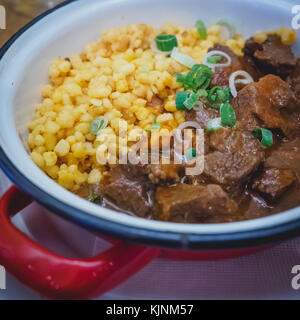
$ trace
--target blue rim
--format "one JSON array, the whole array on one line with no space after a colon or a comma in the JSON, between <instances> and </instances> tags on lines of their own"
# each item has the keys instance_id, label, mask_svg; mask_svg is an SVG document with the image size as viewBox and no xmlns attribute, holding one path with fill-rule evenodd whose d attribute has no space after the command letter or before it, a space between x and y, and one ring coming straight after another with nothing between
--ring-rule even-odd
<instances>
[{"instance_id":1,"label":"blue rim","mask_svg":"<svg viewBox=\"0 0 300 320\"><path fill-rule=\"evenodd\" d=\"M150 231L146 229L126 226L87 214L83 211L62 202L43 191L26 178L14 165L7 157L1 145L0 147L0 167L6 174L16 185L34 198L41 204L60 216L83 227L101 234L124 240L135 242L147 245L183 249L202 249L206 250L213 249L228 249L257 246L269 243L285 240L300 235L300 220L291 222L275 227L248 232L237 232L229 234L212 235L190 234L183 234L176 232ZM34 19L17 32L12 38L8 40L0 50L0 61L15 41L26 31L37 22L58 9L78 0L68 0L45 12Z\"/></svg>"}]
</instances>

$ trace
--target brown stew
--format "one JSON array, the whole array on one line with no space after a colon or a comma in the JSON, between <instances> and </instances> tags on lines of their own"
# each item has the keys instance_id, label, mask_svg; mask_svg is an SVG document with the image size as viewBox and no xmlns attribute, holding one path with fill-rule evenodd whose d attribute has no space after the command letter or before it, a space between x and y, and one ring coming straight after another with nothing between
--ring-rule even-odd
<instances>
[{"instance_id":1,"label":"brown stew","mask_svg":"<svg viewBox=\"0 0 300 320\"><path fill-rule=\"evenodd\" d=\"M236 56L228 47L216 45L210 50L221 50L230 55L232 61L230 66L216 68L210 86L228 87L229 77L234 71L244 70L252 76L255 82L239 87L237 97L230 100L236 115L237 125L233 128L222 128L213 132L205 132L205 163L204 172L198 176L185 176L184 165L129 165L120 165L111 167L109 173L101 184L94 186L95 201L104 206L141 217L167 221L193 223L211 223L239 221L261 217L280 212L300 205L299 175L300 171L300 59L296 59L289 46L282 44L280 37L270 34L265 42L259 44L252 38L246 42L243 57ZM218 110L205 107L198 111L186 111L186 121L196 121L204 128L209 120L218 117ZM262 146L259 140L254 137L252 133L257 128L265 128L273 132L273 145L268 148ZM88 197L88 187L83 187L80 196ZM157 97L157 101L164 103Z\"/></svg>"}]
</instances>

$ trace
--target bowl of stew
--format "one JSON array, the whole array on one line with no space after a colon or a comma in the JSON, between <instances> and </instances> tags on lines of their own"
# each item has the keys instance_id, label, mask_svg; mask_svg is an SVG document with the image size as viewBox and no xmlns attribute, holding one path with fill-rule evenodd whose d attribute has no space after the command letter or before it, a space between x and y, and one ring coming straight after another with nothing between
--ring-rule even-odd
<instances>
[{"instance_id":1,"label":"bowl of stew","mask_svg":"<svg viewBox=\"0 0 300 320\"><path fill-rule=\"evenodd\" d=\"M25 263L32 263L29 252L39 251L45 271L56 274L58 268L53 261L58 257L32 243L10 225L8 218L34 199L62 217L101 235L127 241L131 244L113 241L116 250L99 260L110 261L107 271L112 278L117 269L122 280L162 253L171 258L225 258L247 253L271 243L298 235L300 228L300 82L299 41L297 37L297 11L291 1L213 1L200 3L196 1L104 1L68 1L38 17L18 32L1 50L0 57L2 98L1 102L0 159L1 167L20 189L13 188L1 199L2 239L10 249L25 243L27 249L22 255L8 262L4 254L0 259L17 276L23 275ZM93 290L83 290L78 283L67 289L57 280L63 289L57 295L74 297L98 294L115 285L113 281L103 284L103 273ZM28 271L24 282L52 297L53 291ZM140 148L132 162L121 161L122 156L128 156L138 143ZM190 129L190 144L185 144L182 133L184 129ZM71 260L64 259L71 274L78 271ZM188 171L200 159L200 171ZM200 147L194 141L197 132L201 133ZM177 151L178 139L183 150ZM168 156L161 150L168 146ZM12 243L6 239L19 239Z\"/></svg>"}]
</instances>

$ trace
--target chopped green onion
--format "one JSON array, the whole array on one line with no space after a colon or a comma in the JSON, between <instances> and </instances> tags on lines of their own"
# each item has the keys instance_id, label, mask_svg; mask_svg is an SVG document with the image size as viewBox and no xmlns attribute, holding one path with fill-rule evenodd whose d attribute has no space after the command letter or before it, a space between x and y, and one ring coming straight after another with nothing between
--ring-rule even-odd
<instances>
[{"instance_id":1,"label":"chopped green onion","mask_svg":"<svg viewBox=\"0 0 300 320\"><path fill-rule=\"evenodd\" d=\"M149 67L147 66L140 66L139 69L141 71L146 72L144 73L149 73Z\"/></svg>"},{"instance_id":2,"label":"chopped green onion","mask_svg":"<svg viewBox=\"0 0 300 320\"><path fill-rule=\"evenodd\" d=\"M205 25L203 21L202 20L198 20L195 25L197 29L199 35L201 39L206 40L207 38L207 33Z\"/></svg>"},{"instance_id":3,"label":"chopped green onion","mask_svg":"<svg viewBox=\"0 0 300 320\"><path fill-rule=\"evenodd\" d=\"M160 123L156 123L156 117L154 116L152 121L152 125L151 130L144 130L147 132L152 132L156 130L160 130L160 129L162 125Z\"/></svg>"},{"instance_id":4,"label":"chopped green onion","mask_svg":"<svg viewBox=\"0 0 300 320\"><path fill-rule=\"evenodd\" d=\"M185 106L187 110L191 110L194 106L198 100L199 98L198 94L196 93L191 92L188 96L184 102L184 106Z\"/></svg>"},{"instance_id":5,"label":"chopped green onion","mask_svg":"<svg viewBox=\"0 0 300 320\"><path fill-rule=\"evenodd\" d=\"M185 81L186 75L182 74L176 74L176 81L178 82L182 82L183 83Z\"/></svg>"},{"instance_id":6,"label":"chopped green onion","mask_svg":"<svg viewBox=\"0 0 300 320\"><path fill-rule=\"evenodd\" d=\"M196 92L200 89L207 89L211 81L213 73L211 69L205 65L201 64L195 64L187 75L177 75L177 79L176 80L183 83L183 87L186 89L191 89L195 92Z\"/></svg>"},{"instance_id":7,"label":"chopped green onion","mask_svg":"<svg viewBox=\"0 0 300 320\"><path fill-rule=\"evenodd\" d=\"M222 105L220 111L221 117L221 121L222 125L230 127L232 127L236 125L236 116L233 107L228 103L226 103Z\"/></svg>"},{"instance_id":8,"label":"chopped green onion","mask_svg":"<svg viewBox=\"0 0 300 320\"><path fill-rule=\"evenodd\" d=\"M174 48L173 49L171 55L172 58L176 60L176 61L189 68L192 68L196 63L194 59L193 59L189 56L185 54L179 52L178 48L176 47Z\"/></svg>"},{"instance_id":9,"label":"chopped green onion","mask_svg":"<svg viewBox=\"0 0 300 320\"><path fill-rule=\"evenodd\" d=\"M196 151L194 148L190 148L192 149L187 150L185 154L185 157L187 161L189 161L193 159L197 156Z\"/></svg>"},{"instance_id":10,"label":"chopped green onion","mask_svg":"<svg viewBox=\"0 0 300 320\"><path fill-rule=\"evenodd\" d=\"M208 95L207 91L204 89L199 89L197 92L198 96L201 97L206 98Z\"/></svg>"},{"instance_id":11,"label":"chopped green onion","mask_svg":"<svg viewBox=\"0 0 300 320\"><path fill-rule=\"evenodd\" d=\"M255 138L260 140L261 144L265 147L269 147L272 146L273 142L273 136L271 131L263 128L256 128L252 133Z\"/></svg>"},{"instance_id":12,"label":"chopped green onion","mask_svg":"<svg viewBox=\"0 0 300 320\"><path fill-rule=\"evenodd\" d=\"M207 122L206 129L208 131L216 131L220 129L222 127L221 118L219 117L220 118L216 118L211 120Z\"/></svg>"},{"instance_id":13,"label":"chopped green onion","mask_svg":"<svg viewBox=\"0 0 300 320\"><path fill-rule=\"evenodd\" d=\"M207 58L207 62L211 64L215 64L223 59L222 58L221 56L212 56Z\"/></svg>"},{"instance_id":14,"label":"chopped green onion","mask_svg":"<svg viewBox=\"0 0 300 320\"><path fill-rule=\"evenodd\" d=\"M174 47L178 47L178 43L175 35L167 34L160 34L155 38L155 42L158 50L165 52L169 52L173 50Z\"/></svg>"},{"instance_id":15,"label":"chopped green onion","mask_svg":"<svg viewBox=\"0 0 300 320\"><path fill-rule=\"evenodd\" d=\"M176 105L176 109L179 110L186 110L184 103L192 92L190 91L178 91L176 95L176 102L175 100Z\"/></svg>"},{"instance_id":16,"label":"chopped green onion","mask_svg":"<svg viewBox=\"0 0 300 320\"><path fill-rule=\"evenodd\" d=\"M215 87L211 88L208 94L208 98L207 96L209 102L215 102L217 97L217 94L214 94L216 90L221 89L222 91L222 88L218 86L213 86Z\"/></svg>"},{"instance_id":17,"label":"chopped green onion","mask_svg":"<svg viewBox=\"0 0 300 320\"><path fill-rule=\"evenodd\" d=\"M93 121L92 122L90 125L90 131L91 133L96 135L100 133L103 129L107 127L108 123L108 120L104 117L99 117Z\"/></svg>"},{"instance_id":18,"label":"chopped green onion","mask_svg":"<svg viewBox=\"0 0 300 320\"><path fill-rule=\"evenodd\" d=\"M207 99L210 104L210 107L216 108L220 108L222 104L227 103L230 101L231 97L229 88L224 89L220 88L222 87L216 86L209 90Z\"/></svg>"}]
</instances>

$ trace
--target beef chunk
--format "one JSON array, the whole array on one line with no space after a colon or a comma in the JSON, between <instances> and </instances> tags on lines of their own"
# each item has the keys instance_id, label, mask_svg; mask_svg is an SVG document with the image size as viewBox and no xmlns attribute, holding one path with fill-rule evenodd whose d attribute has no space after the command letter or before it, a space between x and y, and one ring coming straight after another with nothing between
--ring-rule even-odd
<instances>
[{"instance_id":1,"label":"beef chunk","mask_svg":"<svg viewBox=\"0 0 300 320\"><path fill-rule=\"evenodd\" d=\"M292 72L296 65L296 60L290 46L285 45L281 42L281 38L277 35L269 35L266 41L262 43L256 42L253 37L247 41L243 50L246 56L248 56L254 59L254 61L263 74L267 74L272 73L278 75L284 79Z\"/></svg>"},{"instance_id":2,"label":"beef chunk","mask_svg":"<svg viewBox=\"0 0 300 320\"><path fill-rule=\"evenodd\" d=\"M236 55L229 47L217 44L215 46L209 49L209 51L217 50L222 51L228 54L231 58L231 64L226 67L216 67L211 83L211 87L215 86L228 87L229 85L229 78L232 73L239 70L243 70L249 73L253 77L255 81L259 79L262 75L257 68L250 57L241 57ZM223 57L220 63L223 63L227 60Z\"/></svg>"},{"instance_id":3,"label":"beef chunk","mask_svg":"<svg viewBox=\"0 0 300 320\"><path fill-rule=\"evenodd\" d=\"M287 169L282 169L273 168L267 169L262 173L262 175L255 179L252 185L252 188L267 196L271 199L275 199L284 193L296 180L295 174L291 170Z\"/></svg>"},{"instance_id":4,"label":"beef chunk","mask_svg":"<svg viewBox=\"0 0 300 320\"><path fill-rule=\"evenodd\" d=\"M291 141L283 143L278 147L270 151L266 158L265 165L266 168L271 168L290 169L300 176L300 138L297 138Z\"/></svg>"},{"instance_id":5,"label":"beef chunk","mask_svg":"<svg viewBox=\"0 0 300 320\"><path fill-rule=\"evenodd\" d=\"M185 117L186 121L194 121L196 122L204 129L209 121L217 117L219 117L219 110L212 108L208 108L204 107L197 111L193 110L191 111L187 111Z\"/></svg>"},{"instance_id":6,"label":"beef chunk","mask_svg":"<svg viewBox=\"0 0 300 320\"><path fill-rule=\"evenodd\" d=\"M293 72L288 76L287 81L291 88L294 93L295 97L296 104L300 109L300 59L297 60L297 65Z\"/></svg>"},{"instance_id":7,"label":"beef chunk","mask_svg":"<svg viewBox=\"0 0 300 320\"><path fill-rule=\"evenodd\" d=\"M155 184L168 184L179 183L185 172L184 170L184 166L182 165L178 165L171 163L169 164L155 164L151 165L151 172L149 173L149 177L151 181Z\"/></svg>"},{"instance_id":8,"label":"beef chunk","mask_svg":"<svg viewBox=\"0 0 300 320\"><path fill-rule=\"evenodd\" d=\"M124 165L122 166L118 166L110 170L108 174L100 185L101 192L107 199L112 200L120 209L131 212L141 217L149 217L152 212L153 205L154 185L149 180L147 176L142 174L138 176L138 166L130 166ZM144 170L145 168L141 166Z\"/></svg>"},{"instance_id":9,"label":"beef chunk","mask_svg":"<svg viewBox=\"0 0 300 320\"><path fill-rule=\"evenodd\" d=\"M259 80L257 83L250 83L238 93L238 96L232 100L232 104L235 110L237 118L241 125L248 130L252 130L263 125L268 128L280 128L287 136L293 128L295 124L288 122L281 110L282 109L293 109L294 105L293 94L288 84L275 75L267 75Z\"/></svg>"},{"instance_id":10,"label":"beef chunk","mask_svg":"<svg viewBox=\"0 0 300 320\"><path fill-rule=\"evenodd\" d=\"M236 186L244 182L250 174L258 168L264 157L264 153L258 140L254 139L251 133L232 129L220 129L211 136L210 143L211 147L217 150L205 156L204 173L210 179L214 182L229 187Z\"/></svg>"},{"instance_id":11,"label":"beef chunk","mask_svg":"<svg viewBox=\"0 0 300 320\"><path fill-rule=\"evenodd\" d=\"M224 192L220 186L216 185L207 185L203 186L201 185L197 186L184 184L180 184L173 187L159 187L157 191L156 198L159 208L159 219L166 221L174 221L181 222L179 221L192 222L202 222L211 217L219 215L225 216L234 213L237 209L237 204Z\"/></svg>"}]
</instances>

